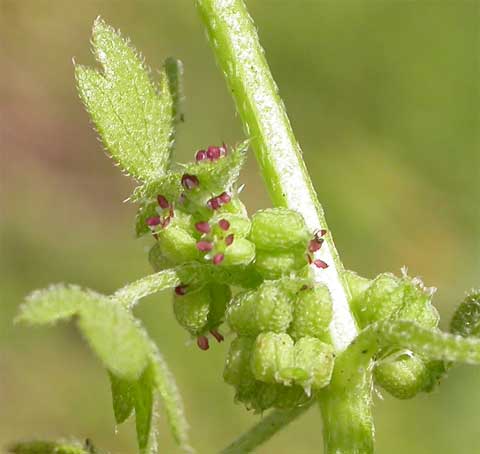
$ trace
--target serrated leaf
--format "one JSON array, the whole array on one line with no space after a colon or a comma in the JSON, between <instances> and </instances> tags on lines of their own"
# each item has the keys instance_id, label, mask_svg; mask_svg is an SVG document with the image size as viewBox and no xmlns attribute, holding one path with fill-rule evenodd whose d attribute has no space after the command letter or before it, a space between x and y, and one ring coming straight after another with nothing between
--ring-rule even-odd
<instances>
[{"instance_id":1,"label":"serrated leaf","mask_svg":"<svg viewBox=\"0 0 480 454\"><path fill-rule=\"evenodd\" d=\"M135 394L134 394L136 383L135 381L126 380L116 375L109 371L109 375L111 386L112 400L115 419L116 423L120 424L127 420L134 408L135 404Z\"/></svg>"},{"instance_id":2,"label":"serrated leaf","mask_svg":"<svg viewBox=\"0 0 480 454\"><path fill-rule=\"evenodd\" d=\"M108 151L123 169L137 179L145 182L154 181L164 174L169 163L174 131L174 101L169 88L169 81L165 68L161 71L159 86L155 86L150 79L148 70L135 50L120 34L102 20L97 18L93 27L93 50L98 61L103 67L103 74L93 69L78 65L74 68L80 95Z\"/></svg>"},{"instance_id":3,"label":"serrated leaf","mask_svg":"<svg viewBox=\"0 0 480 454\"><path fill-rule=\"evenodd\" d=\"M79 326L86 340L102 361L108 370L125 379L137 379L148 364L149 356L149 347L145 332L127 309L108 298L104 297L83 306L80 310Z\"/></svg>"}]
</instances>

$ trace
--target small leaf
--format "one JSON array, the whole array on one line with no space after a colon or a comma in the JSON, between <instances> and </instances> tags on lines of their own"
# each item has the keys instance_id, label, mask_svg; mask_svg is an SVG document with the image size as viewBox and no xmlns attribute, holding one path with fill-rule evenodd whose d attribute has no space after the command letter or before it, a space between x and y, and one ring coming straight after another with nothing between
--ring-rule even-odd
<instances>
[{"instance_id":1,"label":"small leaf","mask_svg":"<svg viewBox=\"0 0 480 454\"><path fill-rule=\"evenodd\" d=\"M164 68L160 75L160 83L158 89L151 81L147 69L134 48L111 27L99 18L94 22L92 43L95 56L104 69L103 74L93 69L76 64L75 72L79 93L107 149L123 170L140 180L146 182L155 180L164 174L169 163L173 134L173 120L172 113L174 103L169 88L169 80Z\"/></svg>"},{"instance_id":2,"label":"small leaf","mask_svg":"<svg viewBox=\"0 0 480 454\"><path fill-rule=\"evenodd\" d=\"M164 65L168 81L169 89L172 99L172 116L176 122L183 121L183 115L181 112L181 103L183 99L183 89L182 85L183 73L183 65L181 61L172 57L170 57L165 60Z\"/></svg>"},{"instance_id":3,"label":"small leaf","mask_svg":"<svg viewBox=\"0 0 480 454\"><path fill-rule=\"evenodd\" d=\"M119 377L109 371L109 376L111 384L112 399L115 419L116 423L120 424L127 420L134 408L135 402L134 390L137 383Z\"/></svg>"},{"instance_id":4,"label":"small leaf","mask_svg":"<svg viewBox=\"0 0 480 454\"><path fill-rule=\"evenodd\" d=\"M153 427L155 379L154 378L154 371L151 362L138 381L135 387L135 406L136 422L137 440L140 451L143 454L152 453L156 452L156 435Z\"/></svg>"},{"instance_id":5,"label":"small leaf","mask_svg":"<svg viewBox=\"0 0 480 454\"><path fill-rule=\"evenodd\" d=\"M40 441L33 441L29 442L24 442L15 444L9 448L9 452L13 454L91 454L87 447L83 447L80 443L75 443Z\"/></svg>"}]
</instances>

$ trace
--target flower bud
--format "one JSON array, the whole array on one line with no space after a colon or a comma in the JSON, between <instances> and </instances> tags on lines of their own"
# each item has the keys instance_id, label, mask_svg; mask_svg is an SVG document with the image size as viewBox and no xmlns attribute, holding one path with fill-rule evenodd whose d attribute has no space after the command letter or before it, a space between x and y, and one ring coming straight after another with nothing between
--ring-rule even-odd
<instances>
[{"instance_id":1,"label":"flower bud","mask_svg":"<svg viewBox=\"0 0 480 454\"><path fill-rule=\"evenodd\" d=\"M257 250L255 260L255 267L260 274L266 279L277 279L284 275L289 274L302 268L307 264L305 256L305 252L303 248L296 248L289 251L275 251Z\"/></svg>"},{"instance_id":2,"label":"flower bud","mask_svg":"<svg viewBox=\"0 0 480 454\"><path fill-rule=\"evenodd\" d=\"M224 259L223 264L228 266L229 265L247 265L252 262L255 257L255 247L253 243L243 238L236 238L232 235L232 242L226 248L224 252ZM229 238L227 235L227 239Z\"/></svg>"},{"instance_id":3,"label":"flower bud","mask_svg":"<svg viewBox=\"0 0 480 454\"><path fill-rule=\"evenodd\" d=\"M180 325L184 327L191 334L195 336L202 334L205 330L208 322L208 318L210 310L211 297L210 292L208 287L203 287L195 291L189 290L185 295L179 295L175 294L173 306L175 316Z\"/></svg>"},{"instance_id":4,"label":"flower bud","mask_svg":"<svg viewBox=\"0 0 480 454\"><path fill-rule=\"evenodd\" d=\"M289 329L289 334L296 340L306 336L314 337L326 342L330 341L329 327L333 314L331 297L328 288L322 284L316 284L313 288L309 288L299 291L293 307L293 319Z\"/></svg>"},{"instance_id":5,"label":"flower bud","mask_svg":"<svg viewBox=\"0 0 480 454\"><path fill-rule=\"evenodd\" d=\"M302 245L306 248L309 236L303 217L298 212L284 208L273 208L262 210L255 213L252 218L252 226L250 234L250 238L255 244L257 248L270 251L288 250L296 246Z\"/></svg>"},{"instance_id":6,"label":"flower bud","mask_svg":"<svg viewBox=\"0 0 480 454\"><path fill-rule=\"evenodd\" d=\"M264 332L257 336L253 349L251 359L251 366L253 374L257 380L268 383L284 382L288 383L288 379L284 380L280 373L284 369L292 368L294 365L294 354L293 341L289 335L282 333Z\"/></svg>"},{"instance_id":7,"label":"flower bud","mask_svg":"<svg viewBox=\"0 0 480 454\"><path fill-rule=\"evenodd\" d=\"M450 330L453 334L457 334L466 337L471 336L480 337L480 292L476 291L467 296L465 300L457 308L452 318L450 326Z\"/></svg>"},{"instance_id":8,"label":"flower bud","mask_svg":"<svg viewBox=\"0 0 480 454\"><path fill-rule=\"evenodd\" d=\"M195 238L183 228L172 225L167 228L159 232L158 235L159 246L161 251L165 258L175 264L181 264L185 262L196 260L199 256L199 252L196 246Z\"/></svg>"},{"instance_id":9,"label":"flower bud","mask_svg":"<svg viewBox=\"0 0 480 454\"><path fill-rule=\"evenodd\" d=\"M403 304L402 306L396 315L395 319L410 320L414 321L419 325L425 328L437 328L439 321L439 315L436 309L431 303L431 293L428 288L427 290L414 281L409 279L404 279L403 284Z\"/></svg>"},{"instance_id":10,"label":"flower bud","mask_svg":"<svg viewBox=\"0 0 480 454\"><path fill-rule=\"evenodd\" d=\"M230 303L227 309L226 315L226 319L231 328L240 335L251 336L255 336L264 331L270 331L279 333L286 331L292 319L292 305L290 300L290 296L280 284L276 281L266 281L257 288L259 289L239 293Z\"/></svg>"}]
</instances>

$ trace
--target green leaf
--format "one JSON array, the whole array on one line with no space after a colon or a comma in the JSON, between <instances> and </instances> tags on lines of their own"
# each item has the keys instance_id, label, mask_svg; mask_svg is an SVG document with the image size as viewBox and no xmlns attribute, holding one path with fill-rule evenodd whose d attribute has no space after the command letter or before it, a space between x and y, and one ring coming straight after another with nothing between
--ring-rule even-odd
<instances>
[{"instance_id":1,"label":"green leaf","mask_svg":"<svg viewBox=\"0 0 480 454\"><path fill-rule=\"evenodd\" d=\"M139 180L146 182L153 181L164 175L168 166L173 143L174 125L173 113L175 109L174 96L170 91L170 84L165 68L161 71L159 86L154 85L150 79L149 72L135 49L111 27L99 18L94 22L92 45L96 58L103 68L104 73L76 64L75 72L79 93L107 149L123 170Z\"/></svg>"},{"instance_id":2,"label":"green leaf","mask_svg":"<svg viewBox=\"0 0 480 454\"><path fill-rule=\"evenodd\" d=\"M113 373L109 371L109 375L111 386L113 409L116 423L120 424L127 420L134 408L135 404L135 396L134 392L136 384L134 381L126 380L117 376Z\"/></svg>"},{"instance_id":3,"label":"green leaf","mask_svg":"<svg viewBox=\"0 0 480 454\"><path fill-rule=\"evenodd\" d=\"M154 397L155 390L154 371L151 362L138 381L135 390L135 407L136 421L137 441L141 454L147 454L156 452L156 434L153 425L154 406L155 396Z\"/></svg>"},{"instance_id":4,"label":"green leaf","mask_svg":"<svg viewBox=\"0 0 480 454\"><path fill-rule=\"evenodd\" d=\"M172 115L176 122L183 121L183 115L181 112L181 103L183 100L183 89L182 85L183 73L183 65L181 61L172 57L170 57L165 60L164 65L168 80L169 88L172 98Z\"/></svg>"}]
</instances>

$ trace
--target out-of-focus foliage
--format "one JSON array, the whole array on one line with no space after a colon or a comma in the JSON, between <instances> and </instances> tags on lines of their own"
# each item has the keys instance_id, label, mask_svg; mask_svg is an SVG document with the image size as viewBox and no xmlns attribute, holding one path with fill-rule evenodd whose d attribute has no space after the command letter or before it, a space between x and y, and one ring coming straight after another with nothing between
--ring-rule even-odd
<instances>
[{"instance_id":1,"label":"out-of-focus foliage","mask_svg":"<svg viewBox=\"0 0 480 454\"><path fill-rule=\"evenodd\" d=\"M238 143L244 138L227 90L218 71L190 0L145 0L141 2L88 1L5 0L0 3L0 29L2 82L0 86L1 154L0 403L0 444L23 438L56 439L75 434L116 452L130 452L134 447L132 421L114 435L109 382L70 325L49 330L14 327L11 322L20 302L31 289L45 287L52 281L75 282L107 294L124 284L150 272L146 255L150 241L134 239L134 205L120 203L134 189L104 155L76 93L71 59L93 66L87 45L93 20L98 14L130 36L153 68L161 68L164 55L177 55L185 64L185 128L178 131L177 160L191 160L195 149L220 142ZM443 320L447 321L464 289L478 285L480 250L478 109L478 6L475 1L395 2L363 1L247 1L259 32L339 248L347 266L370 278L384 270L397 271L403 265L439 290L436 298ZM136 309L172 367L185 401L194 443L200 452L215 452L256 419L232 403L232 390L222 382L221 371L226 352L223 344L205 353L187 344L184 332L175 324L168 296L151 298ZM387 397L376 402L378 452L421 454L426 452L470 454L476 450L480 373L477 369L452 369L440 392L401 403ZM315 409L263 448L260 452L309 452L321 442ZM254 159L250 158L240 180L246 183L244 198L251 212L269 204L256 170ZM176 452L165 431L161 434L166 452Z\"/></svg>"}]
</instances>

